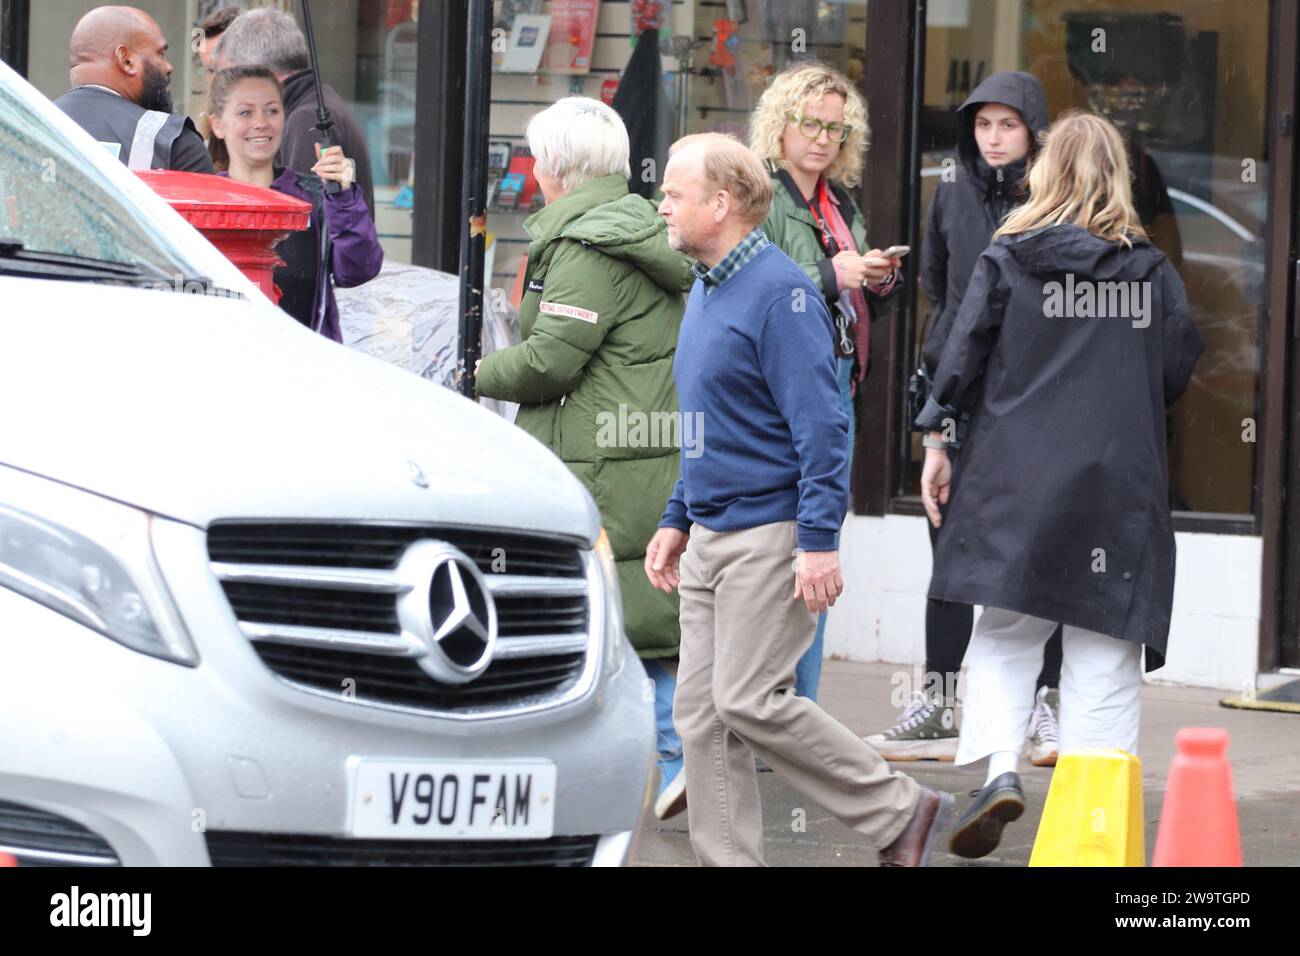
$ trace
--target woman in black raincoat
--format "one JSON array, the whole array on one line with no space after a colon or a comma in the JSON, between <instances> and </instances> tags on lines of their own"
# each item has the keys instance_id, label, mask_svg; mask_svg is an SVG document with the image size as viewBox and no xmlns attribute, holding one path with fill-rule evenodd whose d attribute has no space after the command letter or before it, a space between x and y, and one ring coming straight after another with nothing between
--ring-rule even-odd
<instances>
[{"instance_id":1,"label":"woman in black raincoat","mask_svg":"<svg viewBox=\"0 0 1300 956\"><path fill-rule=\"evenodd\" d=\"M921 283L933 310L921 363L931 382L976 262L1004 218L1028 197L1023 183L1028 163L1038 148L1037 137L1049 125L1045 92L1039 80L1028 72L998 72L981 81L959 109L958 162L943 168L930 210L922 252ZM973 608L967 604L930 599L926 609L926 665L924 681L892 727L865 739L887 760L933 759L950 761L956 758L958 739L955 685L972 632ZM1059 631L1048 642L1038 680L1029 735L1031 763L1042 766L1054 765L1057 754L1057 687L1060 672L1061 642ZM930 537L933 549L939 532L931 526Z\"/></svg>"},{"instance_id":2,"label":"woman in black raincoat","mask_svg":"<svg viewBox=\"0 0 1300 956\"><path fill-rule=\"evenodd\" d=\"M1128 160L1118 131L1102 117L1072 112L1055 122L1029 172L1030 201L1011 214L979 258L939 362L931 395L915 424L927 433L921 496L932 523L944 529L938 541L929 597L985 606L966 654L967 695L957 763L989 758L988 779L953 834L952 852L973 858L995 849L1003 826L1023 812L1023 795L1016 771L1044 643L1059 624L1064 625L1060 712L1061 751L1097 746L1136 752L1143 648L1148 671L1163 665L1172 606L1175 548L1168 494L1165 408L1182 394L1204 345L1190 318L1183 284L1165 255L1149 243L1133 207ZM954 468L947 448L963 413L971 418Z\"/></svg>"}]
</instances>

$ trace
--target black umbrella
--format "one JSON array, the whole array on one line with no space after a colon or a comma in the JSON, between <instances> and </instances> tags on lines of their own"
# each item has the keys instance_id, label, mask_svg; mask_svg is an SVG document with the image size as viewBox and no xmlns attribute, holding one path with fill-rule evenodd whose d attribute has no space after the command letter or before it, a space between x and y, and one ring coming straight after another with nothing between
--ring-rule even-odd
<instances>
[{"instance_id":1,"label":"black umbrella","mask_svg":"<svg viewBox=\"0 0 1300 956\"><path fill-rule=\"evenodd\" d=\"M301 0L305 34L310 60L317 103L317 123L314 129L320 131L322 152L333 145L332 132L334 125L325 103L312 22L309 0ZM331 193L339 193L342 185L332 180L325 183L326 190Z\"/></svg>"},{"instance_id":2,"label":"black umbrella","mask_svg":"<svg viewBox=\"0 0 1300 956\"><path fill-rule=\"evenodd\" d=\"M312 22L309 0L301 0L305 33L317 103L317 123L314 128L321 134L321 152L333 146L332 132L334 125L325 103ZM329 240L327 227L322 223L318 225L319 245L317 252L317 270L326 270L330 269ZM313 331L320 331L324 324L328 296L321 296L312 325ZM337 181L329 180L323 184L328 193L335 194L341 191L341 186Z\"/></svg>"}]
</instances>

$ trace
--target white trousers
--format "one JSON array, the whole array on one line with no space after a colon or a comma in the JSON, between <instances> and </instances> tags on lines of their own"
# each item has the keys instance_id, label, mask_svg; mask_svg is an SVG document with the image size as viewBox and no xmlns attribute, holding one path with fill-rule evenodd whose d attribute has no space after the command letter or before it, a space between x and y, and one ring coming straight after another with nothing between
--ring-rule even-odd
<instances>
[{"instance_id":1,"label":"white trousers","mask_svg":"<svg viewBox=\"0 0 1300 956\"><path fill-rule=\"evenodd\" d=\"M965 699L956 764L968 764L1000 751L1022 752L1034 706L1036 680L1043 663L1044 649L1057 623L1013 611L990 607L981 613L965 656ZM1060 753L1086 747L1117 748L1136 755L1140 717L1141 645L1068 625L1064 627L1059 703Z\"/></svg>"}]
</instances>

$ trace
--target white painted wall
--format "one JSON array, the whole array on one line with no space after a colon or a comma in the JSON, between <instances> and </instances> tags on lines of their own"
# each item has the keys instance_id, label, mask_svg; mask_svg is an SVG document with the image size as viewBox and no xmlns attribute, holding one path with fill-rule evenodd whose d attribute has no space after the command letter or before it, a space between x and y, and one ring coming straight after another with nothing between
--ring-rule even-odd
<instances>
[{"instance_id":1,"label":"white painted wall","mask_svg":"<svg viewBox=\"0 0 1300 956\"><path fill-rule=\"evenodd\" d=\"M1249 536L1177 533L1178 562L1167 665L1148 676L1148 680L1238 690L1255 680L1258 655L1262 539ZM847 589L828 620L825 654L851 660L923 664L925 657L925 599L931 571L931 552L924 518L892 515L884 517L849 516L841 536L841 556Z\"/></svg>"}]
</instances>

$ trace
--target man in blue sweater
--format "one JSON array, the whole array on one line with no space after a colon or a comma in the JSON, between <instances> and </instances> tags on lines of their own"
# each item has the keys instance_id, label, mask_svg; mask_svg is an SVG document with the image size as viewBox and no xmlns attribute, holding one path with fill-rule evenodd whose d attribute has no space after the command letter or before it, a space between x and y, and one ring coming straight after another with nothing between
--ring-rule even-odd
<instances>
[{"instance_id":1,"label":"man in blue sweater","mask_svg":"<svg viewBox=\"0 0 1300 956\"><path fill-rule=\"evenodd\" d=\"M758 159L735 138L701 133L675 142L665 172L660 212L667 221L670 246L698 260L673 364L681 411L704 425L702 453L681 458L681 475L645 558L650 582L665 591L680 588L681 651L674 719L683 740L690 836L703 865L762 865L762 823L754 754L814 801L881 848L881 865L926 866L932 844L952 813L952 796L935 792L892 770L862 739L794 690L796 664L813 639L817 618L843 590L835 538L847 508L846 416L839 402L830 318L822 296L798 266L759 230L771 200L771 180Z\"/></svg>"}]
</instances>

